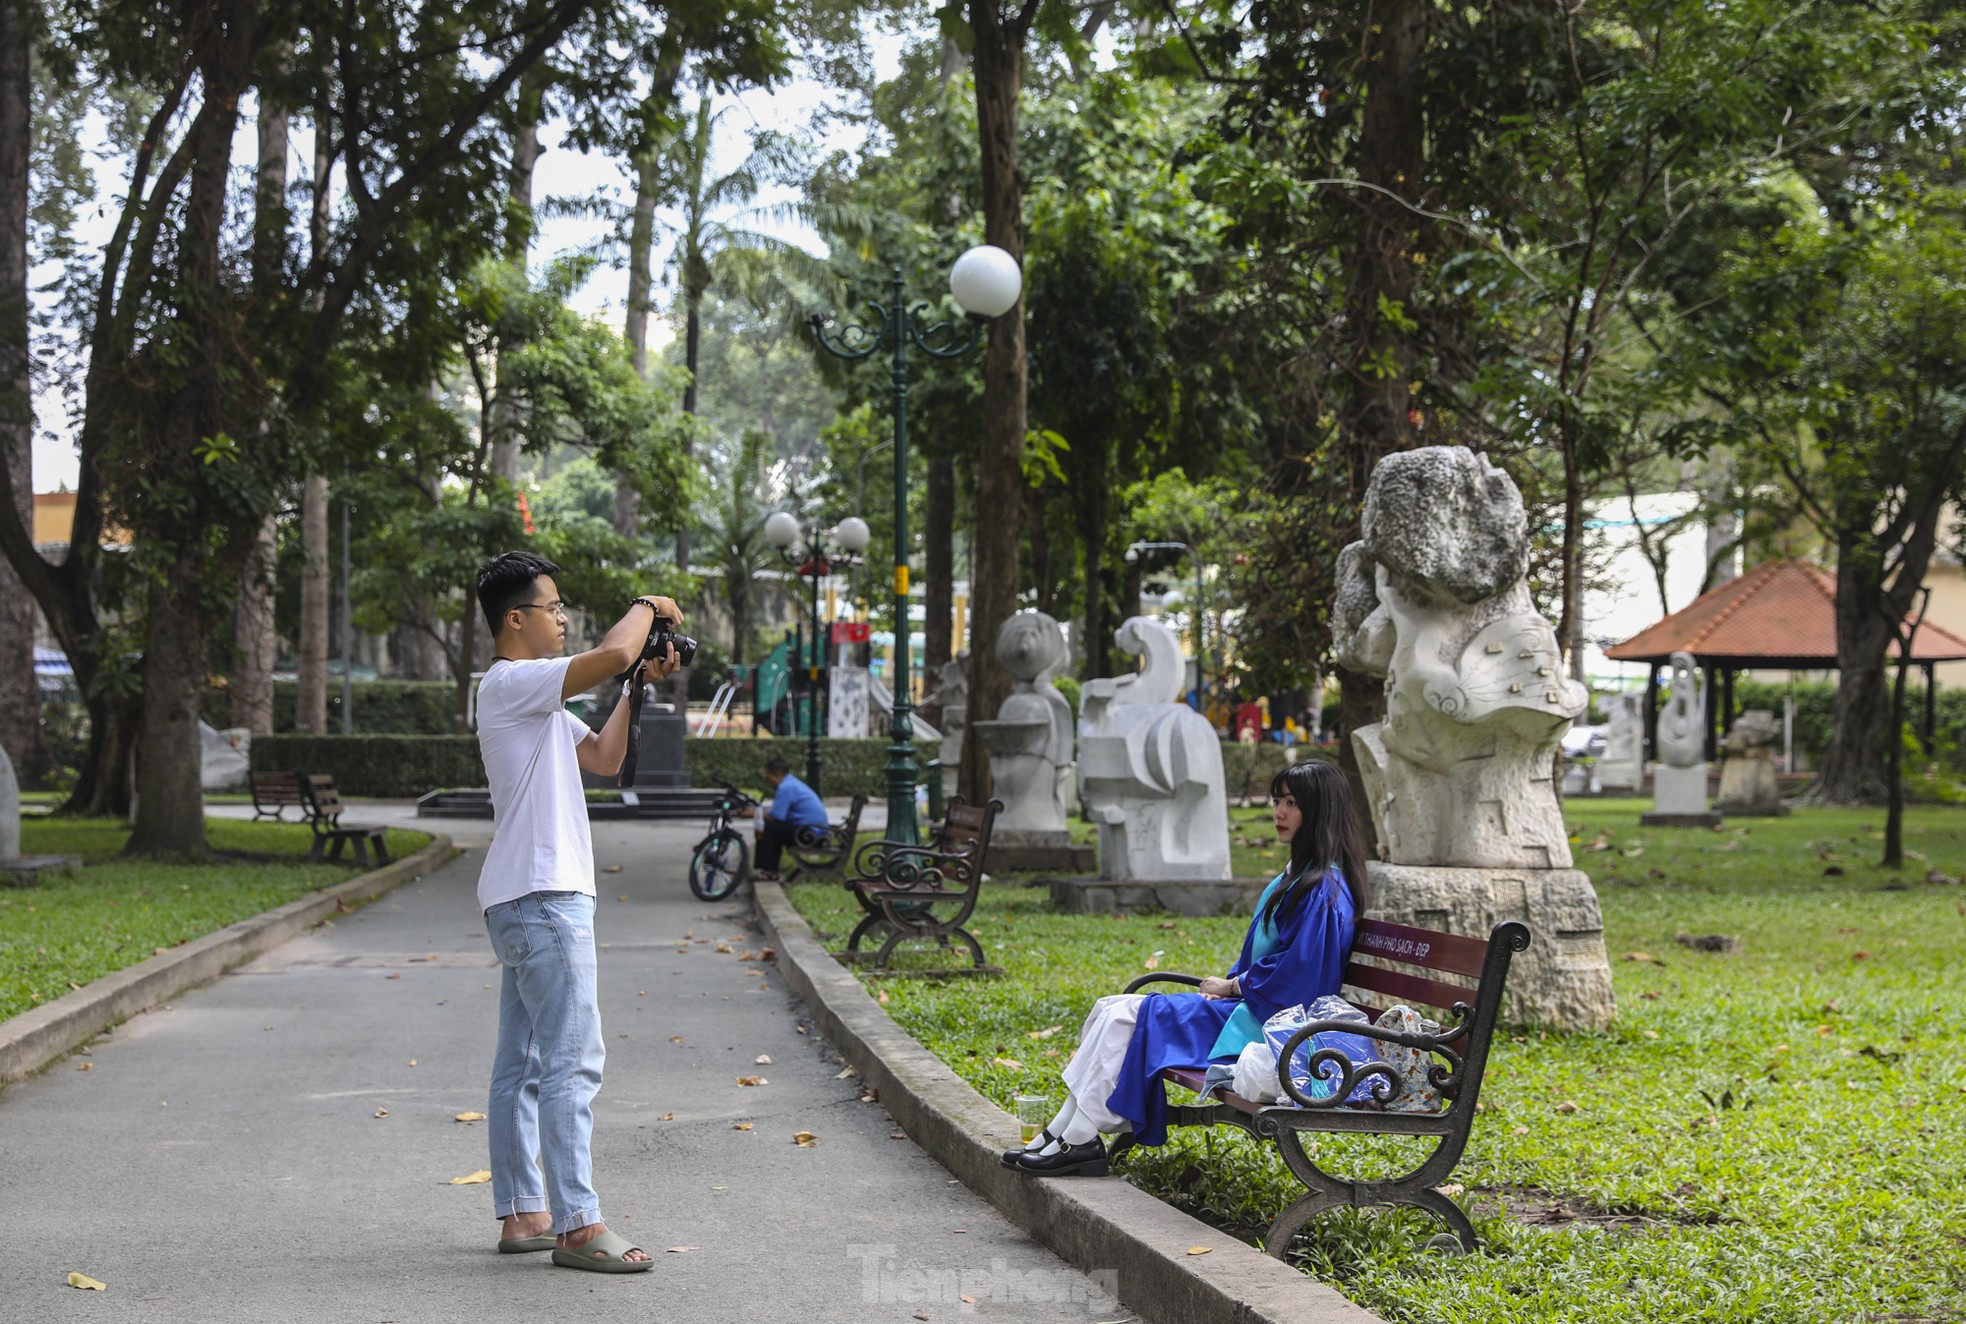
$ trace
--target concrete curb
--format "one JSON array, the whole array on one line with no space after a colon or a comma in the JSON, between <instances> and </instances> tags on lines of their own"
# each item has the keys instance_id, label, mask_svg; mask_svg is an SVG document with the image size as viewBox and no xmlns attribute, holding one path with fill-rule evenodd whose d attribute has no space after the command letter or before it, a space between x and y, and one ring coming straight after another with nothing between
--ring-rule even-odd
<instances>
[{"instance_id":1,"label":"concrete curb","mask_svg":"<svg viewBox=\"0 0 1966 1324\"><path fill-rule=\"evenodd\" d=\"M787 984L803 997L821 1033L880 1094L880 1102L918 1145L1025 1231L1075 1267L1095 1275L1127 1306L1149 1320L1230 1324L1382 1324L1377 1317L1318 1282L1172 1207L1123 1180L1034 1180L1002 1169L999 1154L1014 1142L1018 1124L897 1026L858 981L824 949L777 883L756 882L753 898ZM1214 1248L1204 1257L1186 1253L1197 1244Z\"/></svg>"},{"instance_id":2,"label":"concrete curb","mask_svg":"<svg viewBox=\"0 0 1966 1324\"><path fill-rule=\"evenodd\" d=\"M206 982L310 929L349 904L371 900L449 861L457 852L449 835L435 835L430 843L409 856L176 947L0 1023L0 1087L26 1077L115 1024L159 1004L194 985Z\"/></svg>"}]
</instances>

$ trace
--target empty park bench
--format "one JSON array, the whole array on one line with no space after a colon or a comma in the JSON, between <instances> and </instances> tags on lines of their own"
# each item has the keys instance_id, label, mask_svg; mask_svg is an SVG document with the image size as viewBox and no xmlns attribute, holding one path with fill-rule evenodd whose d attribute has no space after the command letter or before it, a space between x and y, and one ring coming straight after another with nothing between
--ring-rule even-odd
<instances>
[{"instance_id":1,"label":"empty park bench","mask_svg":"<svg viewBox=\"0 0 1966 1324\"><path fill-rule=\"evenodd\" d=\"M1432 1212L1446 1222L1463 1252L1477 1248L1473 1226L1463 1210L1439 1190L1466 1148L1512 956L1528 947L1530 930L1517 920L1496 924L1487 941L1381 921L1360 921L1343 979L1350 999L1374 1017L1394 1003L1439 1008L1452 1018L1435 1034L1408 1034L1350 1020L1314 1021L1297 1029L1278 1056L1282 1101L1263 1105L1220 1090L1217 1103L1169 1104L1168 1125L1231 1125L1275 1144L1285 1164L1310 1191L1275 1219L1264 1238L1265 1251L1279 1259L1309 1217L1338 1206L1410 1205ZM1441 1097L1436 1111L1392 1112L1344 1102L1362 1081L1381 1105L1392 1101L1403 1085L1395 1068L1378 1059L1356 1064L1335 1047L1311 1054L1310 1073L1321 1082L1337 1081L1326 1099L1312 1099L1298 1089L1287 1067L1300 1045L1319 1031L1333 1031L1414 1047L1440 1060L1426 1068L1429 1082ZM1313 1161L1301 1138L1307 1132L1440 1137L1440 1144L1411 1172L1390 1179L1352 1181L1330 1174ZM1205 1073L1179 1068L1162 1071L1162 1080L1200 1094ZM1199 986L1199 976L1155 973L1131 981L1127 993L1158 981ZM1131 1145L1130 1135L1115 1142L1115 1155ZM1377 999L1361 1002L1360 991Z\"/></svg>"},{"instance_id":2,"label":"empty park bench","mask_svg":"<svg viewBox=\"0 0 1966 1324\"><path fill-rule=\"evenodd\" d=\"M858 837L860 816L869 798L861 793L854 797L843 821L825 826L806 825L797 828L794 841L785 849L794 864L786 874L787 882L808 873L842 875L853 854Z\"/></svg>"},{"instance_id":3,"label":"empty park bench","mask_svg":"<svg viewBox=\"0 0 1966 1324\"><path fill-rule=\"evenodd\" d=\"M285 771L252 771L250 780L255 822L265 818L284 821L284 812L289 806L297 810L297 822L310 818L310 807L299 773Z\"/></svg>"},{"instance_id":4,"label":"empty park bench","mask_svg":"<svg viewBox=\"0 0 1966 1324\"><path fill-rule=\"evenodd\" d=\"M860 944L877 928L886 927L889 936L873 958L876 971L887 971L893 951L904 941L933 939L945 948L959 938L971 952L972 967L935 971L939 974L1001 974L1001 967L988 964L981 944L964 926L977 905L994 819L1004 806L994 799L982 807L967 805L958 797L952 799L934 841L926 846L879 839L862 845L854 860L854 874L844 882L867 913L853 931L841 959L851 962L869 959Z\"/></svg>"},{"instance_id":5,"label":"empty park bench","mask_svg":"<svg viewBox=\"0 0 1966 1324\"><path fill-rule=\"evenodd\" d=\"M391 858L386 845L385 829L379 827L345 826L340 822L344 807L331 775L322 774L302 774L301 781L307 796L309 812L308 821L315 835L309 858L312 863L325 858L330 861L340 861L344 845L353 845L355 864L365 867L370 864L370 850L374 850L376 863L389 863Z\"/></svg>"}]
</instances>

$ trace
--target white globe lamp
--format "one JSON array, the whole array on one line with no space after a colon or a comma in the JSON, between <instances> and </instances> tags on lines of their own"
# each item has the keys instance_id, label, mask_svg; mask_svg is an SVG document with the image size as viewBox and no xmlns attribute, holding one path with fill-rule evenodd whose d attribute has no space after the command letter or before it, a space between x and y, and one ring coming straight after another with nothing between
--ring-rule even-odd
<instances>
[{"instance_id":1,"label":"white globe lamp","mask_svg":"<svg viewBox=\"0 0 1966 1324\"><path fill-rule=\"evenodd\" d=\"M1001 316L1015 306L1021 293L1022 277L1016 260L1006 251L993 245L982 245L970 248L957 259L950 272L950 289L958 304L972 317L986 320Z\"/></svg>"},{"instance_id":2,"label":"white globe lamp","mask_svg":"<svg viewBox=\"0 0 1966 1324\"><path fill-rule=\"evenodd\" d=\"M782 551L790 548L798 541L800 534L799 524L795 517L781 510L772 514L765 522L764 531L767 540L775 547Z\"/></svg>"},{"instance_id":3,"label":"white globe lamp","mask_svg":"<svg viewBox=\"0 0 1966 1324\"><path fill-rule=\"evenodd\" d=\"M841 521L834 529L833 534L840 547L851 555L858 555L866 549L871 540L871 529L864 520L856 516L849 516Z\"/></svg>"}]
</instances>

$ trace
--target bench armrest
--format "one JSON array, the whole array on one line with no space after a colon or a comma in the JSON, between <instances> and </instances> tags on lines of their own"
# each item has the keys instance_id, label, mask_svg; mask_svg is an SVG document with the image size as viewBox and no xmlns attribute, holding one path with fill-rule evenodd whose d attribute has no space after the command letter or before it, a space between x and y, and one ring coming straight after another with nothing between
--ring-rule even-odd
<instances>
[{"instance_id":1,"label":"bench armrest","mask_svg":"<svg viewBox=\"0 0 1966 1324\"><path fill-rule=\"evenodd\" d=\"M1329 1109L1343 1105L1361 1080L1372 1080L1371 1097L1382 1105L1395 1099L1404 1087L1403 1079L1389 1063L1376 1058L1357 1065L1339 1048L1323 1048L1310 1055L1310 1073L1319 1080L1330 1079L1331 1073L1320 1068L1334 1066L1340 1074L1337 1088L1329 1098L1317 1101L1299 1092L1287 1067L1299 1048L1314 1034L1328 1030L1414 1048L1445 1058L1451 1067L1429 1066L1428 1081L1449 1098L1459 1089L1463 1058L1445 1045L1465 1034L1465 1022L1436 1034L1410 1034L1352 1020L1328 1019L1306 1023L1290 1035L1277 1057L1280 1091L1304 1108Z\"/></svg>"},{"instance_id":2,"label":"bench armrest","mask_svg":"<svg viewBox=\"0 0 1966 1324\"><path fill-rule=\"evenodd\" d=\"M1165 973L1155 972L1140 976L1129 982L1123 990L1124 994L1132 994L1145 985L1159 982L1174 983L1198 988L1204 977L1178 973Z\"/></svg>"},{"instance_id":3,"label":"bench armrest","mask_svg":"<svg viewBox=\"0 0 1966 1324\"><path fill-rule=\"evenodd\" d=\"M919 886L934 887L944 882L944 866L968 861L973 858L972 852L941 852L928 847L885 841L869 842L855 856L856 878L848 881L881 881L902 891Z\"/></svg>"}]
</instances>

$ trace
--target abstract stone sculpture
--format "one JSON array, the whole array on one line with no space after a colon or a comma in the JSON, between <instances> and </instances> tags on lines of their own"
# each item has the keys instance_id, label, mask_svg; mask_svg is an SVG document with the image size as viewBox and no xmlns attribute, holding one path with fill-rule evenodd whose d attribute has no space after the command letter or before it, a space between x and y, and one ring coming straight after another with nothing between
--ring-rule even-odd
<instances>
[{"instance_id":1,"label":"abstract stone sculpture","mask_svg":"<svg viewBox=\"0 0 1966 1324\"><path fill-rule=\"evenodd\" d=\"M1634 694L1617 694L1608 699L1609 717L1605 753L1597 760L1598 782L1603 789L1637 791L1643 787L1644 759L1644 702L1642 696Z\"/></svg>"},{"instance_id":2,"label":"abstract stone sculpture","mask_svg":"<svg viewBox=\"0 0 1966 1324\"><path fill-rule=\"evenodd\" d=\"M1389 456L1375 468L1363 511L1364 540L1347 548L1340 560L1340 660L1354 670L1385 677L1387 719L1353 733L1383 859L1400 864L1552 868L1572 863L1564 823L1550 783L1553 756L1565 730L1589 703L1585 688L1563 676L1554 630L1535 610L1523 581L1528 549L1526 513L1512 480L1464 447L1433 447Z\"/></svg>"},{"instance_id":3,"label":"abstract stone sculpture","mask_svg":"<svg viewBox=\"0 0 1966 1324\"><path fill-rule=\"evenodd\" d=\"M967 679L970 650L964 647L951 659L936 668L936 685L930 700L935 708L932 719L941 732L938 756L942 772L945 795L953 794L961 764L963 744L967 723Z\"/></svg>"},{"instance_id":4,"label":"abstract stone sculpture","mask_svg":"<svg viewBox=\"0 0 1966 1324\"><path fill-rule=\"evenodd\" d=\"M1057 620L1041 612L1024 612L1008 617L1000 628L996 642L997 658L1014 682L995 719L970 725L989 751L993 793L1004 805L996 820L992 840L1013 844L1063 845L1068 839L1067 816L1074 793L1073 720L1070 705L1053 683L1069 656L1065 638Z\"/></svg>"},{"instance_id":5,"label":"abstract stone sculpture","mask_svg":"<svg viewBox=\"0 0 1966 1324\"><path fill-rule=\"evenodd\" d=\"M1703 679L1691 654L1676 651L1671 657L1671 697L1659 715L1657 742L1658 763L1653 774L1655 810L1640 817L1643 826L1691 827L1719 825L1722 816L1709 808L1707 800L1707 766L1704 760L1707 698Z\"/></svg>"},{"instance_id":6,"label":"abstract stone sculpture","mask_svg":"<svg viewBox=\"0 0 1966 1324\"><path fill-rule=\"evenodd\" d=\"M1333 626L1341 665L1385 680L1386 719L1352 733L1381 857L1370 867L1374 917L1480 937L1505 918L1528 921L1534 939L1510 973L1507 1015L1567 1029L1602 1029L1615 1013L1598 900L1587 876L1574 868L1550 770L1564 732L1589 701L1584 687L1564 678L1554 630L1535 610L1524 582L1528 550L1527 518L1519 492L1507 475L1464 447L1429 447L1385 457L1374 469L1364 504L1361 539L1340 553Z\"/></svg>"},{"instance_id":7,"label":"abstract stone sculpture","mask_svg":"<svg viewBox=\"0 0 1966 1324\"><path fill-rule=\"evenodd\" d=\"M1083 686L1079 736L1079 789L1098 828L1100 867L1106 879L1201 880L1229 879L1230 863L1224 776L1218 735L1206 718L1178 700L1185 685L1185 669L1178 642L1166 626L1147 617L1131 617L1114 634L1120 649L1144 657L1142 671L1129 677L1088 679Z\"/></svg>"},{"instance_id":8,"label":"abstract stone sculpture","mask_svg":"<svg viewBox=\"0 0 1966 1324\"><path fill-rule=\"evenodd\" d=\"M1716 807L1723 815L1777 817L1789 812L1782 803L1773 761L1773 747L1780 734L1773 712L1766 710L1747 710L1739 716L1723 742L1725 752Z\"/></svg>"},{"instance_id":9,"label":"abstract stone sculpture","mask_svg":"<svg viewBox=\"0 0 1966 1324\"><path fill-rule=\"evenodd\" d=\"M23 857L20 852L21 838L21 803L19 787L11 760L4 748L0 748L0 885L32 885L45 876L78 872L80 868L80 857L70 855L33 856Z\"/></svg>"}]
</instances>

